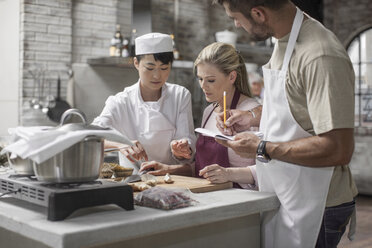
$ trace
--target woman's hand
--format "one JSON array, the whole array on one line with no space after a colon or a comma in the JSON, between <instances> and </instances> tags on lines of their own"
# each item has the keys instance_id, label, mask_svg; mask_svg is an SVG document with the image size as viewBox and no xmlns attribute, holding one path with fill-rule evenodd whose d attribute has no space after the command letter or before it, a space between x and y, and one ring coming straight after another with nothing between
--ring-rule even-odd
<instances>
[{"instance_id":1,"label":"woman's hand","mask_svg":"<svg viewBox=\"0 0 372 248\"><path fill-rule=\"evenodd\" d=\"M181 139L179 140L173 140L171 143L171 150L174 156L179 159L190 159L192 154L192 151L190 147L187 139Z\"/></svg>"},{"instance_id":2,"label":"woman's hand","mask_svg":"<svg viewBox=\"0 0 372 248\"><path fill-rule=\"evenodd\" d=\"M230 181L230 172L228 168L226 168L222 167L217 164L213 164L208 166L199 171L199 176L202 176L208 180L212 183L222 183Z\"/></svg>"},{"instance_id":3,"label":"woman's hand","mask_svg":"<svg viewBox=\"0 0 372 248\"><path fill-rule=\"evenodd\" d=\"M138 160L137 161L142 159L146 161L148 161L148 157L143 147L140 142L136 140L137 141L131 141L135 144L132 146L126 145L128 146L121 149L120 150L120 151L126 158L132 162L137 162L134 160Z\"/></svg>"},{"instance_id":4,"label":"woman's hand","mask_svg":"<svg viewBox=\"0 0 372 248\"><path fill-rule=\"evenodd\" d=\"M164 164L159 162L154 161L151 161L147 162L143 162L139 171L139 172L144 171L149 171L146 173L158 176L163 175L164 175L169 172L169 165Z\"/></svg>"}]
</instances>

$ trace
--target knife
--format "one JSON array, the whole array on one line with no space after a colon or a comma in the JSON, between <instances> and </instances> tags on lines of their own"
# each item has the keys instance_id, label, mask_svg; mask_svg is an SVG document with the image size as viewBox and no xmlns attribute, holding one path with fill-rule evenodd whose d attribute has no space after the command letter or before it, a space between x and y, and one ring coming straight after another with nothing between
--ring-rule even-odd
<instances>
[{"instance_id":1,"label":"knife","mask_svg":"<svg viewBox=\"0 0 372 248\"><path fill-rule=\"evenodd\" d=\"M129 183L141 181L141 176L145 174L149 171L155 170L153 168L149 170L144 170L138 173L139 174L134 174L126 178L125 178L123 182L125 183ZM150 175L149 173L148 175Z\"/></svg>"}]
</instances>

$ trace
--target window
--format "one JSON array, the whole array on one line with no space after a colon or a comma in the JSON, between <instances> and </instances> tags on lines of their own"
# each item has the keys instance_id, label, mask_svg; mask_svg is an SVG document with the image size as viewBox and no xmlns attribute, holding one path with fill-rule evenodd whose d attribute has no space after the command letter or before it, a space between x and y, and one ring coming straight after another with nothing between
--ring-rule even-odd
<instances>
[{"instance_id":1,"label":"window","mask_svg":"<svg viewBox=\"0 0 372 248\"><path fill-rule=\"evenodd\" d=\"M355 35L347 47L347 51L351 59L353 66L355 74L355 126L360 127L364 126L364 127L368 126L372 127L372 27L367 28Z\"/></svg>"}]
</instances>

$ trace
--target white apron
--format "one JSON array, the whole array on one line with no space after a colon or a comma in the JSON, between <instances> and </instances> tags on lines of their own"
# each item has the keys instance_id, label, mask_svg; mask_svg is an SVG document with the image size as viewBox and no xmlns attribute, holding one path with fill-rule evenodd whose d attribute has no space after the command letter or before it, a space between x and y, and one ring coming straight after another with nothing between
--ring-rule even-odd
<instances>
[{"instance_id":1,"label":"white apron","mask_svg":"<svg viewBox=\"0 0 372 248\"><path fill-rule=\"evenodd\" d=\"M140 115L145 121L140 122L140 132L138 140L144 147L149 159L157 161L163 161L168 164L174 163L175 161L172 157L170 146L170 143L175 135L176 129L162 113L145 105L139 107Z\"/></svg>"},{"instance_id":2,"label":"white apron","mask_svg":"<svg viewBox=\"0 0 372 248\"><path fill-rule=\"evenodd\" d=\"M281 248L307 248L305 247L314 248L317 240L323 215L330 182L333 172L333 167L319 168L312 168L284 162L273 159L268 163L264 163L257 161L257 165L256 169L260 191L269 192L275 192L281 203L280 210L262 214L262 247L272 248L276 247ZM298 8L292 28L281 70L273 70L263 67L263 71L265 86L265 98L263 106L260 130L264 135L264 140L275 142L285 142L302 138L310 137L311 135L301 128L295 120L291 113L286 95L285 80L289 63L299 32L303 18L303 13Z\"/></svg>"},{"instance_id":3,"label":"white apron","mask_svg":"<svg viewBox=\"0 0 372 248\"><path fill-rule=\"evenodd\" d=\"M174 164L176 161L172 156L170 145L171 140L172 141L176 131L176 129L172 123L158 110L161 104L157 102L153 104L150 103L148 104L143 101L140 95L140 89L138 86L138 95L140 104L138 104L138 108L140 119L137 123L139 131L138 140L143 146L150 161L160 161L166 164ZM127 159L124 155L120 153L119 157L121 166L134 167L134 173L138 172L141 164L144 160L136 161L138 162L133 163ZM162 102L162 99L158 100Z\"/></svg>"}]
</instances>

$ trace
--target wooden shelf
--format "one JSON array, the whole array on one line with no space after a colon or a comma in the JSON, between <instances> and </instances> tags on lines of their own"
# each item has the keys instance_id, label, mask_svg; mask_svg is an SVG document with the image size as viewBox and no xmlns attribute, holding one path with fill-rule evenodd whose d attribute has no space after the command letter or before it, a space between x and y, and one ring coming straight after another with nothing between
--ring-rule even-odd
<instances>
[{"instance_id":1,"label":"wooden shelf","mask_svg":"<svg viewBox=\"0 0 372 248\"><path fill-rule=\"evenodd\" d=\"M131 57L100 57L96 58L93 58L87 59L87 63L92 66L108 66L112 67L112 66L116 67L129 68L134 68L133 62L133 58Z\"/></svg>"},{"instance_id":2,"label":"wooden shelf","mask_svg":"<svg viewBox=\"0 0 372 248\"><path fill-rule=\"evenodd\" d=\"M92 66L108 66L113 67L130 68L134 68L133 62L133 58L131 57L101 57L97 58L91 58L87 60L87 63ZM172 68L188 69L192 69L193 67L193 62L191 61L187 61L175 60L173 63Z\"/></svg>"}]
</instances>

